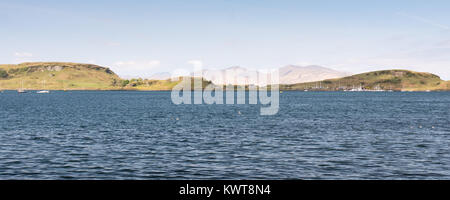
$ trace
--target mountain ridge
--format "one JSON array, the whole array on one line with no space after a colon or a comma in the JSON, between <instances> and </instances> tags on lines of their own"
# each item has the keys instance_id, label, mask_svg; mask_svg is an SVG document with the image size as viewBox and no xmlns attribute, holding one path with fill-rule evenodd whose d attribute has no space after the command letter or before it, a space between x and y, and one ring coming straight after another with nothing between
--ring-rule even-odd
<instances>
[{"instance_id":1,"label":"mountain ridge","mask_svg":"<svg viewBox=\"0 0 450 200\"><path fill-rule=\"evenodd\" d=\"M267 83L259 81L257 77L262 77L266 76L271 73L269 70L263 71L264 70L249 69L239 66L233 66L223 69L203 69L201 73L204 78L211 81L216 84L221 85L235 84L236 85L259 85L261 86ZM278 68L279 72L279 82L282 84L291 84L315 81L323 80L333 78L338 78L347 76L352 74L351 73L343 72L321 66L315 65L302 66L296 65L289 65L282 67ZM234 79L230 80L224 80L225 74L229 75L232 77L236 77L237 80ZM199 74L200 72L195 72L190 74L193 76Z\"/></svg>"},{"instance_id":2,"label":"mountain ridge","mask_svg":"<svg viewBox=\"0 0 450 200\"><path fill-rule=\"evenodd\" d=\"M351 73L343 72L332 69L317 65L309 65L305 66L293 65L287 65L287 66L280 68L280 84L291 84L308 82L317 81L328 79L337 78L343 77L351 75Z\"/></svg>"}]
</instances>

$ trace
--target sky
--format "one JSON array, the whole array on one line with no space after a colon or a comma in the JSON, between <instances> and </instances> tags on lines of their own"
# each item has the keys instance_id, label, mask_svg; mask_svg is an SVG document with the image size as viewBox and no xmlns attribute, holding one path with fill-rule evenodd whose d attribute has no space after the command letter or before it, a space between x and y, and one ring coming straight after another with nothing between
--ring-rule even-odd
<instances>
[{"instance_id":1,"label":"sky","mask_svg":"<svg viewBox=\"0 0 450 200\"><path fill-rule=\"evenodd\" d=\"M93 0L85 1L49 1L0 0L0 63L4 64L37 61L52 61L90 63L108 67L123 77L144 77L159 72L170 72L180 68L190 70L193 63L201 64L204 68L218 69L236 66L258 69L280 67L291 64L300 65L318 65L352 73L356 73L386 69L405 69L435 73L446 80L450 80L450 0L381 0L377 1L359 0L312 0L308 1L264 0L226 0L104 1Z\"/></svg>"}]
</instances>

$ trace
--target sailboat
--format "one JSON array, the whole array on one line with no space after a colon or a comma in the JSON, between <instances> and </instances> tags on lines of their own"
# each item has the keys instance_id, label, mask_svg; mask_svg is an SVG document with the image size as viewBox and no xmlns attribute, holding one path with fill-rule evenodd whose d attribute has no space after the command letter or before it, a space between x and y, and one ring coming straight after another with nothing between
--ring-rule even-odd
<instances>
[{"instance_id":1,"label":"sailboat","mask_svg":"<svg viewBox=\"0 0 450 200\"><path fill-rule=\"evenodd\" d=\"M21 82L21 88L17 90L19 94L20 93L26 93L26 90L24 90L23 85L23 79Z\"/></svg>"},{"instance_id":2,"label":"sailboat","mask_svg":"<svg viewBox=\"0 0 450 200\"><path fill-rule=\"evenodd\" d=\"M45 80L43 82L43 86L44 90L39 91L36 93L41 94L47 94L51 92L49 90L45 90Z\"/></svg>"},{"instance_id":3,"label":"sailboat","mask_svg":"<svg viewBox=\"0 0 450 200\"><path fill-rule=\"evenodd\" d=\"M64 80L62 81L63 91L66 92L67 90L64 84Z\"/></svg>"}]
</instances>

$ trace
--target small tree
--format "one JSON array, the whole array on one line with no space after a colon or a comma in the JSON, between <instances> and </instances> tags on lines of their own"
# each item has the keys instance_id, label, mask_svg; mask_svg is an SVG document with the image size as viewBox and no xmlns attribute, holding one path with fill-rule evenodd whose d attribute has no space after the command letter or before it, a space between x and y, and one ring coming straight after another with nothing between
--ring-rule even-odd
<instances>
[{"instance_id":1,"label":"small tree","mask_svg":"<svg viewBox=\"0 0 450 200\"><path fill-rule=\"evenodd\" d=\"M0 78L7 78L8 76L8 74L5 70L1 69L0 70Z\"/></svg>"},{"instance_id":2,"label":"small tree","mask_svg":"<svg viewBox=\"0 0 450 200\"><path fill-rule=\"evenodd\" d=\"M121 84L122 88L123 87L127 86L130 82L129 80L123 80Z\"/></svg>"}]
</instances>

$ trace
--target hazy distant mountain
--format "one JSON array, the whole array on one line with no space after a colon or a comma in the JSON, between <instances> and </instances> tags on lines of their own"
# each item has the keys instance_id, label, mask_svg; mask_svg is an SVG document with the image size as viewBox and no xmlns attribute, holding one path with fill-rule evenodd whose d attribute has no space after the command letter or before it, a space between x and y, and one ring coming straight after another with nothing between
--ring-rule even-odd
<instances>
[{"instance_id":1,"label":"hazy distant mountain","mask_svg":"<svg viewBox=\"0 0 450 200\"><path fill-rule=\"evenodd\" d=\"M170 78L171 78L171 73L167 72L159 72L161 73L156 73L150 76L151 77L146 77L147 79L152 80L166 80Z\"/></svg>"},{"instance_id":2,"label":"hazy distant mountain","mask_svg":"<svg viewBox=\"0 0 450 200\"><path fill-rule=\"evenodd\" d=\"M263 81L269 72L252 70L238 66L234 66L226 69L205 69L201 72L191 73L191 76L203 77L204 79L209 80L215 84L220 85L226 85L230 84L235 85L265 85L268 83ZM281 84L289 84L309 82L324 80L326 79L339 78L351 75L350 73L342 72L319 66L303 66L289 65L279 69L279 80ZM150 79L163 80L170 78L170 73L157 73L148 78Z\"/></svg>"},{"instance_id":3,"label":"hazy distant mountain","mask_svg":"<svg viewBox=\"0 0 450 200\"><path fill-rule=\"evenodd\" d=\"M202 71L201 75L204 79L209 80L215 84L220 85L229 85L227 84L236 85L250 85L248 84L258 85L258 76L262 76L262 73L255 70L249 70L245 68L237 66L234 66L229 68L223 69L206 69ZM198 77L200 72L190 74L194 76Z\"/></svg>"},{"instance_id":4,"label":"hazy distant mountain","mask_svg":"<svg viewBox=\"0 0 450 200\"><path fill-rule=\"evenodd\" d=\"M343 72L319 66L303 66L289 65L279 69L279 80L281 84L289 84L309 82L318 81L328 79L339 78L351 75L350 73ZM258 77L262 77L267 76L267 72L263 72L254 70L250 70L239 66L236 66L221 70L203 70L203 76L206 80L210 80L216 84L236 84L240 85L247 84L261 85L265 85L265 83L258 82ZM232 78L224 78L225 71Z\"/></svg>"},{"instance_id":5,"label":"hazy distant mountain","mask_svg":"<svg viewBox=\"0 0 450 200\"><path fill-rule=\"evenodd\" d=\"M323 80L328 79L339 78L351 75L350 73L343 72L323 67L314 65L308 66L303 66L290 65L280 68L279 72L280 76L280 84L291 84L298 83L311 82Z\"/></svg>"}]
</instances>

